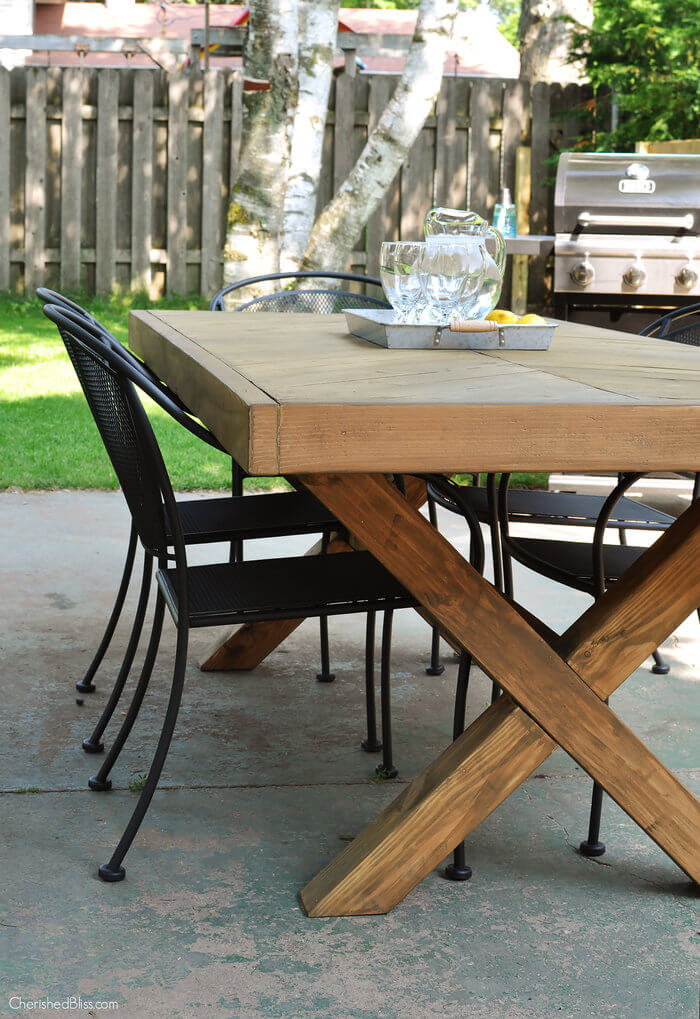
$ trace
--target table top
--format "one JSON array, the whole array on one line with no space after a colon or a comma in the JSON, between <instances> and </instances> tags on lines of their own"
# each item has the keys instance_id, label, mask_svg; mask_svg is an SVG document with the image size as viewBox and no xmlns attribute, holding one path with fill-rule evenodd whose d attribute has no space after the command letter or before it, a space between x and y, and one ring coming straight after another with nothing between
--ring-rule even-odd
<instances>
[{"instance_id":1,"label":"table top","mask_svg":"<svg viewBox=\"0 0 700 1019\"><path fill-rule=\"evenodd\" d=\"M343 316L175 311L137 312L130 315L130 345L214 433L245 470L255 474L380 471L439 472L506 470L694 470L700 468L700 349L579 324L561 323L549 351L388 350L349 335Z\"/></svg>"}]
</instances>

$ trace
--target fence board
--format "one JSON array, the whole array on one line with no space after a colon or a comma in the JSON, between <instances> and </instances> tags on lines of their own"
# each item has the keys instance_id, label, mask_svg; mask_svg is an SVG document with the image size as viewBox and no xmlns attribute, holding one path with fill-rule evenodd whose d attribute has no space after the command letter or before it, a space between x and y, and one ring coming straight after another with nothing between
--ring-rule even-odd
<instances>
[{"instance_id":1,"label":"fence board","mask_svg":"<svg viewBox=\"0 0 700 1019\"><path fill-rule=\"evenodd\" d=\"M61 288L70 292L76 291L80 285L81 250L82 154L82 120L81 113L83 82L83 73L81 68L71 68L64 71L62 93L61 152L61 212L60 271L59 276Z\"/></svg>"},{"instance_id":2,"label":"fence board","mask_svg":"<svg viewBox=\"0 0 700 1019\"><path fill-rule=\"evenodd\" d=\"M489 135L489 83L483 79L472 82L470 104L469 181L469 207L484 217L488 214L490 164Z\"/></svg>"},{"instance_id":3,"label":"fence board","mask_svg":"<svg viewBox=\"0 0 700 1019\"><path fill-rule=\"evenodd\" d=\"M131 283L133 290L144 289L150 292L151 280L152 214L153 190L153 157L154 143L153 120L154 82L153 72L146 70L136 70L134 77L132 155L132 200L131 235Z\"/></svg>"},{"instance_id":4,"label":"fence board","mask_svg":"<svg viewBox=\"0 0 700 1019\"><path fill-rule=\"evenodd\" d=\"M116 271L116 232L118 171L117 166L119 73L115 68L102 71L98 78L97 158L96 177L96 207L97 211L96 236L95 286L98 293L108 293L114 284Z\"/></svg>"},{"instance_id":5,"label":"fence board","mask_svg":"<svg viewBox=\"0 0 700 1019\"><path fill-rule=\"evenodd\" d=\"M184 293L186 289L186 235L187 213L187 151L189 78L185 70L179 69L170 75L168 100L167 187L167 288L169 292Z\"/></svg>"},{"instance_id":6,"label":"fence board","mask_svg":"<svg viewBox=\"0 0 700 1019\"><path fill-rule=\"evenodd\" d=\"M233 74L231 86L230 141L230 166L229 193L233 188L238 169L242 131L242 119L243 115L242 104L243 82L241 72L235 70Z\"/></svg>"},{"instance_id":7,"label":"fence board","mask_svg":"<svg viewBox=\"0 0 700 1019\"><path fill-rule=\"evenodd\" d=\"M221 208L223 140L223 76L216 71L208 70L204 76L204 112L202 190L201 261L200 293L210 295L219 288L221 279L221 259L222 245L220 212Z\"/></svg>"},{"instance_id":8,"label":"fence board","mask_svg":"<svg viewBox=\"0 0 700 1019\"><path fill-rule=\"evenodd\" d=\"M46 70L39 68L29 68L27 74L25 147L26 159L25 169L24 284L25 292L33 292L44 280L45 211L46 156L47 152L46 137Z\"/></svg>"},{"instance_id":9,"label":"fence board","mask_svg":"<svg viewBox=\"0 0 700 1019\"><path fill-rule=\"evenodd\" d=\"M551 186L547 182L552 172L547 164L550 154L550 86L546 83L538 83L533 87L531 102L531 182L530 205L530 232L534 234L547 234L551 228L550 215L550 200ZM537 257L530 260L528 286L528 299L536 308L543 307L545 296L545 275L546 257Z\"/></svg>"},{"instance_id":10,"label":"fence board","mask_svg":"<svg viewBox=\"0 0 700 1019\"><path fill-rule=\"evenodd\" d=\"M10 138L11 120L10 72L4 68L0 68L0 138L6 139L6 143L0 146L0 290L8 290L10 286Z\"/></svg>"},{"instance_id":11,"label":"fence board","mask_svg":"<svg viewBox=\"0 0 700 1019\"><path fill-rule=\"evenodd\" d=\"M347 125L354 125L355 113L355 85L356 79L348 70L347 60L345 71L336 78L335 105L333 182L335 193L346 178L354 163L355 155L355 149L354 129L350 129Z\"/></svg>"}]
</instances>

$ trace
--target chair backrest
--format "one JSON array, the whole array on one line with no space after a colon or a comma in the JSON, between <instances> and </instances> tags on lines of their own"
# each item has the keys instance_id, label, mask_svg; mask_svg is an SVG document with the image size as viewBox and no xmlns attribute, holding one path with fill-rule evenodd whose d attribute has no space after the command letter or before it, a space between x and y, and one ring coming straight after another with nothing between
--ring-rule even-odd
<instances>
[{"instance_id":1,"label":"chair backrest","mask_svg":"<svg viewBox=\"0 0 700 1019\"><path fill-rule=\"evenodd\" d=\"M74 325L81 326L100 335L105 343L129 366L133 380L164 410L179 423L198 438L219 451L223 451L223 447L211 432L193 419L189 411L172 390L164 383L138 358L130 351L97 319L74 302L60 294L45 288L37 288L37 295L44 304L58 307Z\"/></svg>"},{"instance_id":2,"label":"chair backrest","mask_svg":"<svg viewBox=\"0 0 700 1019\"><path fill-rule=\"evenodd\" d=\"M48 304L43 309L46 316L57 325L127 502L138 534L144 547L158 557L166 557L168 553L163 500L170 521L178 519L173 493L157 442L133 383L140 381L132 376L126 363L105 340L99 329L91 328L74 313L69 314L65 309Z\"/></svg>"},{"instance_id":3,"label":"chair backrest","mask_svg":"<svg viewBox=\"0 0 700 1019\"><path fill-rule=\"evenodd\" d=\"M689 305L676 309L658 318L642 331L641 335L653 337L694 346L700 346L700 303Z\"/></svg>"},{"instance_id":4,"label":"chair backrest","mask_svg":"<svg viewBox=\"0 0 700 1019\"><path fill-rule=\"evenodd\" d=\"M330 289L284 290L245 301L235 311L273 311L312 312L324 314L335 313L346 307L359 308L386 308L391 307L384 300L358 293ZM225 311L225 299L229 294L247 287L268 282L303 280L337 280L343 282L354 282L378 288L381 293L380 279L350 273L301 270L297 272L274 273L250 278L223 287L211 300L210 311Z\"/></svg>"}]
</instances>

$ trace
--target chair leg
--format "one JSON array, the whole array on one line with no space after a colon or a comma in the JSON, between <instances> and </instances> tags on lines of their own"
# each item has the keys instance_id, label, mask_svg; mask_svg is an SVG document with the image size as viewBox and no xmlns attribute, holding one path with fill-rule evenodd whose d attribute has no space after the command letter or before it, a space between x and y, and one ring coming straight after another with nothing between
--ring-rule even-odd
<instances>
[{"instance_id":1,"label":"chair leg","mask_svg":"<svg viewBox=\"0 0 700 1019\"><path fill-rule=\"evenodd\" d=\"M128 548L122 576L115 602L103 636L95 655L83 678L76 683L76 689L82 693L89 693L95 690L93 679L99 667L110 644L122 611L133 569L137 543L137 535L135 526L132 519Z\"/></svg>"},{"instance_id":2,"label":"chair leg","mask_svg":"<svg viewBox=\"0 0 700 1019\"><path fill-rule=\"evenodd\" d=\"M652 667L652 673L659 675L667 675L670 671L670 665L667 663L658 650L655 650L652 655L654 660L654 664Z\"/></svg>"},{"instance_id":3,"label":"chair leg","mask_svg":"<svg viewBox=\"0 0 700 1019\"><path fill-rule=\"evenodd\" d=\"M436 627L432 627L430 664L426 669L426 673L431 676L438 676L443 674L445 669L444 665L440 663L440 630ZM437 509L435 501L429 497L427 501L428 505L428 511L430 523L437 529L438 525L437 514Z\"/></svg>"},{"instance_id":4,"label":"chair leg","mask_svg":"<svg viewBox=\"0 0 700 1019\"><path fill-rule=\"evenodd\" d=\"M374 662L376 615L375 611L367 612L366 627L365 654L365 686L367 730L367 738L362 741L361 746L364 751L374 753L382 749L382 744L377 737L377 724L374 679Z\"/></svg>"},{"instance_id":5,"label":"chair leg","mask_svg":"<svg viewBox=\"0 0 700 1019\"><path fill-rule=\"evenodd\" d=\"M101 716L91 736L83 740L82 747L86 753L99 753L105 750L101 738L119 701L132 666L140 638L146 612L151 583L153 558L149 553L145 553L141 589L136 613L131 633L122 665L109 698Z\"/></svg>"},{"instance_id":6,"label":"chair leg","mask_svg":"<svg viewBox=\"0 0 700 1019\"><path fill-rule=\"evenodd\" d=\"M159 588L156 603L152 631L138 683L126 716L114 741L97 775L90 778L88 784L93 791L108 791L112 785L109 775L129 735L140 710L149 683L159 647L164 615L165 602Z\"/></svg>"},{"instance_id":7,"label":"chair leg","mask_svg":"<svg viewBox=\"0 0 700 1019\"><path fill-rule=\"evenodd\" d=\"M579 849L582 855L589 857L600 857L606 852L606 845L600 841L600 828L603 798L603 788L595 781L593 785L589 818L589 829L587 839L580 843Z\"/></svg>"},{"instance_id":8,"label":"chair leg","mask_svg":"<svg viewBox=\"0 0 700 1019\"><path fill-rule=\"evenodd\" d=\"M117 847L108 863L100 865L98 872L101 879L107 882L115 882L123 880L125 876L125 869L121 864L137 833L153 796L165 762L177 720L184 684L186 668L188 640L188 627L186 622L181 622L178 628L176 656L171 691L166 713L157 747L146 782L136 807Z\"/></svg>"},{"instance_id":9,"label":"chair leg","mask_svg":"<svg viewBox=\"0 0 700 1019\"><path fill-rule=\"evenodd\" d=\"M391 647L393 616L393 610L385 610L383 620L381 659L381 716L382 738L382 764L377 766L376 773L381 779L391 779L397 776L398 772L393 762L391 705Z\"/></svg>"},{"instance_id":10,"label":"chair leg","mask_svg":"<svg viewBox=\"0 0 700 1019\"><path fill-rule=\"evenodd\" d=\"M243 485L244 473L240 466L232 458L232 479L231 492L233 497L243 497ZM230 549L229 560L231 563L243 561L243 542L239 538L230 542Z\"/></svg>"},{"instance_id":11,"label":"chair leg","mask_svg":"<svg viewBox=\"0 0 700 1019\"><path fill-rule=\"evenodd\" d=\"M459 665L453 724L453 739L457 739L465 729L466 705L472 658L467 652L462 652ZM461 842L454 850L452 862L445 868L445 878L454 881L465 881L472 877L472 870L466 863L465 843Z\"/></svg>"},{"instance_id":12,"label":"chair leg","mask_svg":"<svg viewBox=\"0 0 700 1019\"><path fill-rule=\"evenodd\" d=\"M330 667L328 628L328 617L324 615L319 616L320 636L321 670L316 676L317 682L330 683L336 679L335 674L331 672ZM321 554L327 554L328 548L330 541L330 534L326 532L322 537Z\"/></svg>"}]
</instances>

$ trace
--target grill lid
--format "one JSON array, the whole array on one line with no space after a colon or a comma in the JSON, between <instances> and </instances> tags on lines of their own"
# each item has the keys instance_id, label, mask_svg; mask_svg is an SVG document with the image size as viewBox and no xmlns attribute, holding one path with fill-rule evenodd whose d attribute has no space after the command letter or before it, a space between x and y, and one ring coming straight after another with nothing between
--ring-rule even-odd
<instances>
[{"instance_id":1,"label":"grill lid","mask_svg":"<svg viewBox=\"0 0 700 1019\"><path fill-rule=\"evenodd\" d=\"M686 154L633 154L565 153L560 157L556 178L554 223L556 234L579 232L665 234L678 235L697 234L700 230L700 155Z\"/></svg>"}]
</instances>

